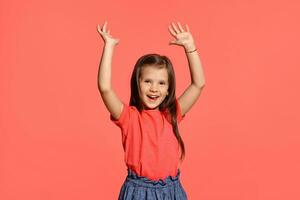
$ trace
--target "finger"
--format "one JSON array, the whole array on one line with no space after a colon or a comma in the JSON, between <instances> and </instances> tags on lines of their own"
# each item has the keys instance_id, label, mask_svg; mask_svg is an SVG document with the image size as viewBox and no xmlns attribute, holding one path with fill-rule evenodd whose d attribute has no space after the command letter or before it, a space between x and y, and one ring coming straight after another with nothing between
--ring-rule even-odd
<instances>
[{"instance_id":1,"label":"finger","mask_svg":"<svg viewBox=\"0 0 300 200\"><path fill-rule=\"evenodd\" d=\"M186 28L189 33L190 31L188 25L186 23Z\"/></svg>"},{"instance_id":2,"label":"finger","mask_svg":"<svg viewBox=\"0 0 300 200\"><path fill-rule=\"evenodd\" d=\"M106 20L102 28L103 33L104 32L106 32L107 22Z\"/></svg>"},{"instance_id":3,"label":"finger","mask_svg":"<svg viewBox=\"0 0 300 200\"><path fill-rule=\"evenodd\" d=\"M173 22L172 21L172 25L175 30L176 33L179 33L180 32L177 28Z\"/></svg>"},{"instance_id":4,"label":"finger","mask_svg":"<svg viewBox=\"0 0 300 200\"><path fill-rule=\"evenodd\" d=\"M176 40L172 40L174 41L170 41L169 44L177 44Z\"/></svg>"},{"instance_id":5,"label":"finger","mask_svg":"<svg viewBox=\"0 0 300 200\"><path fill-rule=\"evenodd\" d=\"M102 33L101 29L99 24L98 23L97 30L99 33Z\"/></svg>"},{"instance_id":6,"label":"finger","mask_svg":"<svg viewBox=\"0 0 300 200\"><path fill-rule=\"evenodd\" d=\"M173 29L172 31L172 29L169 25L168 28L171 34L175 37L176 37L176 33L175 33Z\"/></svg>"},{"instance_id":7,"label":"finger","mask_svg":"<svg viewBox=\"0 0 300 200\"><path fill-rule=\"evenodd\" d=\"M181 22L177 22L178 25L181 32L185 32L185 31L182 27L180 23Z\"/></svg>"}]
</instances>

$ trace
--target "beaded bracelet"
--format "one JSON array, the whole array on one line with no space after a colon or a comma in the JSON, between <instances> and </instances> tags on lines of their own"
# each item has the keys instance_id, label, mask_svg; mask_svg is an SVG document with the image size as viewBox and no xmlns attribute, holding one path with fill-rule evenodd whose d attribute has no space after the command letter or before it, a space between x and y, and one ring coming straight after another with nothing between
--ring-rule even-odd
<instances>
[{"instance_id":1,"label":"beaded bracelet","mask_svg":"<svg viewBox=\"0 0 300 200\"><path fill-rule=\"evenodd\" d=\"M184 51L187 53L191 53L197 51L197 47L195 50L189 51Z\"/></svg>"}]
</instances>

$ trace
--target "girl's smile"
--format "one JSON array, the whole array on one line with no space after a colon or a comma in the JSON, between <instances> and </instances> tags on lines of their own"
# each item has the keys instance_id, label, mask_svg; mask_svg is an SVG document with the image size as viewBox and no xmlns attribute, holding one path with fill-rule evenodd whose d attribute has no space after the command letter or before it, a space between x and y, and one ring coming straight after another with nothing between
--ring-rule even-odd
<instances>
[{"instance_id":1,"label":"girl's smile","mask_svg":"<svg viewBox=\"0 0 300 200\"><path fill-rule=\"evenodd\" d=\"M163 102L168 93L168 73L166 68L160 68L157 66L150 66L150 65L142 68L141 74L139 82L140 89L139 91L142 104L143 102L144 109L153 109L158 110L158 106Z\"/></svg>"}]
</instances>

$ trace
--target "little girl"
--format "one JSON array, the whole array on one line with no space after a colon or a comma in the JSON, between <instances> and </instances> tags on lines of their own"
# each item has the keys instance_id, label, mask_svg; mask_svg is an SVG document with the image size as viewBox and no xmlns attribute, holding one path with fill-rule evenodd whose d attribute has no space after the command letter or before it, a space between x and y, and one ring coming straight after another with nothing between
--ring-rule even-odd
<instances>
[{"instance_id":1,"label":"little girl","mask_svg":"<svg viewBox=\"0 0 300 200\"><path fill-rule=\"evenodd\" d=\"M131 78L131 95L129 105L119 99L111 85L111 66L114 47L119 43L119 39L113 38L107 30L107 22L105 22L102 28L98 25L97 29L105 43L99 68L98 81L98 86L105 105L110 113L110 120L117 125L121 129L122 137L122 142L125 153L124 159L127 167L128 174L121 188L118 199L123 200L135 199L138 200L188 200L187 195L180 181L180 174L179 161L183 160L185 153L184 143L179 133L178 124L186 115L198 98L204 86L205 82L201 64L193 38L186 24L186 32L178 21L178 27L173 23L169 28L170 33L177 39L168 43L183 46L187 56L189 64L191 79L191 83L179 98L176 98L175 87L175 75L172 64L169 58L165 56L157 54L147 54L139 58L136 63ZM181 149L182 155L178 154Z\"/></svg>"}]
</instances>

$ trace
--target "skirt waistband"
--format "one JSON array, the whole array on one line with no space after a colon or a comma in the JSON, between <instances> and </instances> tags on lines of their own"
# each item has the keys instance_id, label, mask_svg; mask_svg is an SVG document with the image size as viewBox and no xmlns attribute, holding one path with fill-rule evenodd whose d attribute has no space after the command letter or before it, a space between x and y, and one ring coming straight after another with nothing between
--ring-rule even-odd
<instances>
[{"instance_id":1,"label":"skirt waistband","mask_svg":"<svg viewBox=\"0 0 300 200\"><path fill-rule=\"evenodd\" d=\"M128 174L126 178L126 180L134 183L141 186L148 187L159 187L172 185L176 183L180 182L180 176L181 172L179 168L178 167L177 173L175 177L171 176L167 176L165 179L153 180L150 179L146 177L137 175L136 173L129 168L127 168Z\"/></svg>"}]
</instances>

